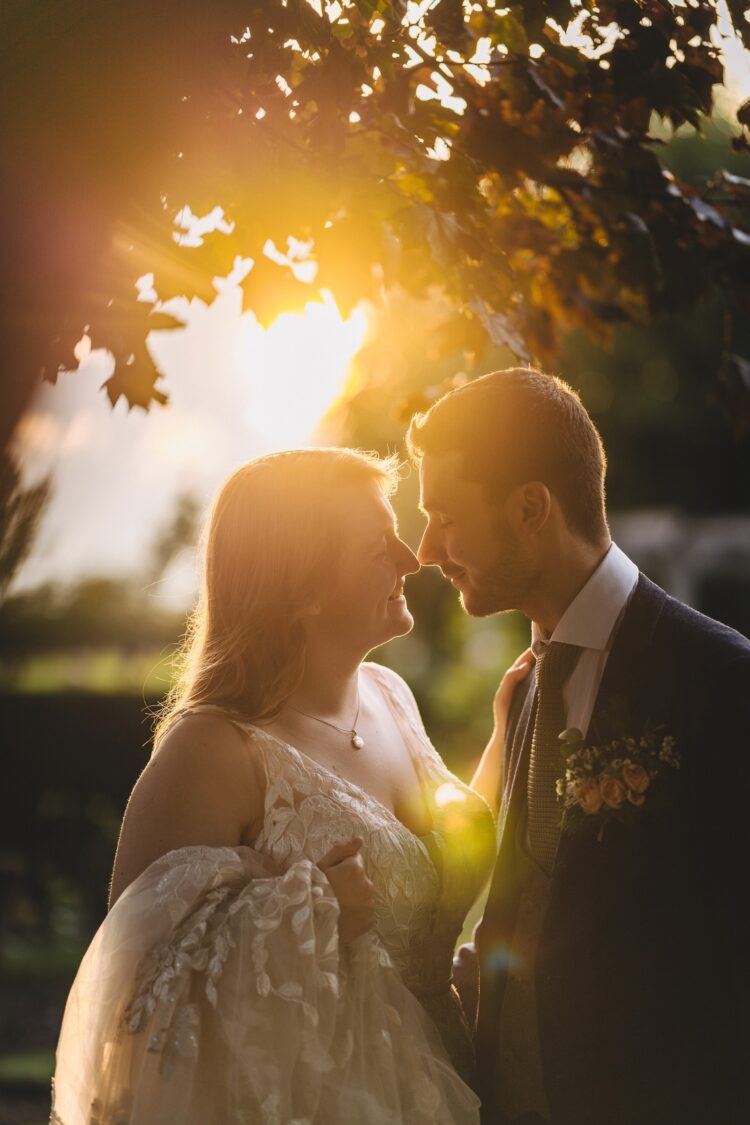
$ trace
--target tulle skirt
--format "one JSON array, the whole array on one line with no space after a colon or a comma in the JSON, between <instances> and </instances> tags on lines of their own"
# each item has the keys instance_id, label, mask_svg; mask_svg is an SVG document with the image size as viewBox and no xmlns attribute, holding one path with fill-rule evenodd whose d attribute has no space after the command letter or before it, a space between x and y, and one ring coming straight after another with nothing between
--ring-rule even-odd
<instances>
[{"instance_id":1,"label":"tulle skirt","mask_svg":"<svg viewBox=\"0 0 750 1125\"><path fill-rule=\"evenodd\" d=\"M120 898L100 928L84 958L67 1003L58 1048L51 1120L58 1125L318 1125L477 1125L479 1101L451 1063L432 1020L403 983L375 934L367 934L345 948L338 945L338 903L324 874L306 858L279 872L268 858L248 848L189 847L168 854L149 867Z\"/></svg>"}]
</instances>

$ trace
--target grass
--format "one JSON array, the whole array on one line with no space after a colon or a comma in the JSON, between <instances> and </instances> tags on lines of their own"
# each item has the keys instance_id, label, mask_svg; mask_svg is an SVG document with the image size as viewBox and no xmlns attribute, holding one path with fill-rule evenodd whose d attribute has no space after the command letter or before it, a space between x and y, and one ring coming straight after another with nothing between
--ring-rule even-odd
<instances>
[{"instance_id":1,"label":"grass","mask_svg":"<svg viewBox=\"0 0 750 1125\"><path fill-rule=\"evenodd\" d=\"M0 1083L11 1085L37 1085L49 1087L55 1064L55 1054L53 1050L41 1048L35 1048L0 1056Z\"/></svg>"},{"instance_id":2,"label":"grass","mask_svg":"<svg viewBox=\"0 0 750 1125\"><path fill-rule=\"evenodd\" d=\"M174 674L174 650L153 650L142 652L127 652L114 648L46 652L37 654L17 663L0 663L0 690L24 694L59 692L75 690L107 694L135 693L148 698L160 697L169 688Z\"/></svg>"},{"instance_id":3,"label":"grass","mask_svg":"<svg viewBox=\"0 0 750 1125\"><path fill-rule=\"evenodd\" d=\"M51 978L74 975L87 946L81 942L62 942L54 940L40 942L6 939L0 951L0 967L4 976L20 977Z\"/></svg>"}]
</instances>

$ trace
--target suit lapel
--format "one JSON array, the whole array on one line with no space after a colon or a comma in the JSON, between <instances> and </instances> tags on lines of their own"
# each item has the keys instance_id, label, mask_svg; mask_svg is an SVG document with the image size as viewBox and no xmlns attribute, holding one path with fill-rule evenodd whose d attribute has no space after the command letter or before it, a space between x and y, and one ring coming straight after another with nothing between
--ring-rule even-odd
<instances>
[{"instance_id":1,"label":"suit lapel","mask_svg":"<svg viewBox=\"0 0 750 1125\"><path fill-rule=\"evenodd\" d=\"M649 645L667 595L641 572L634 592L616 635L597 695L590 724L588 739L592 739L614 700L631 696L642 664L640 656ZM524 799L530 747L529 730L534 720L535 690L534 673L530 673L514 697L509 719L506 743L507 776L504 780L499 816L499 850L501 850L510 813L515 812Z\"/></svg>"},{"instance_id":2,"label":"suit lapel","mask_svg":"<svg viewBox=\"0 0 750 1125\"><path fill-rule=\"evenodd\" d=\"M606 728L607 721L619 701L629 704L637 693L637 686L644 667L642 655L651 643L654 631L666 599L666 593L640 573L637 585L616 635L603 675L592 714L587 740L591 742L611 734Z\"/></svg>"},{"instance_id":3,"label":"suit lapel","mask_svg":"<svg viewBox=\"0 0 750 1125\"><path fill-rule=\"evenodd\" d=\"M640 573L636 587L616 635L597 695L586 739L589 744L606 742L613 737L631 734L642 722L643 717L638 713L643 703L643 677L648 674L648 663L644 658L666 599L666 593ZM553 877L561 856L566 864L572 861L582 846L585 838L565 831L564 814L552 873ZM556 880L552 878L550 894L550 908L556 902L559 888Z\"/></svg>"},{"instance_id":4,"label":"suit lapel","mask_svg":"<svg viewBox=\"0 0 750 1125\"><path fill-rule=\"evenodd\" d=\"M667 595L641 572L634 592L618 629L597 695L589 728L588 741L596 741L599 732L606 728L606 722L617 701L629 702L635 694L639 675L644 666L642 654L649 646ZM529 730L534 720L534 679L531 673L524 683L525 693L516 692L509 720L507 744L508 773L504 784L498 823L498 860L489 895L485 918L496 911L504 880L502 868L507 865L510 846L526 796L526 784L530 746ZM562 844L566 834L563 829L560 838Z\"/></svg>"}]
</instances>

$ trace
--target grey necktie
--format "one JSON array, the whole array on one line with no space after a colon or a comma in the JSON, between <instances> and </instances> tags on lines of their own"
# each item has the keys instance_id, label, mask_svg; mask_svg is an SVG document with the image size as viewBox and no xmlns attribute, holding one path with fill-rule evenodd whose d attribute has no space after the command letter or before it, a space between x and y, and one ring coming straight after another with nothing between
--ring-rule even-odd
<instances>
[{"instance_id":1,"label":"grey necktie","mask_svg":"<svg viewBox=\"0 0 750 1125\"><path fill-rule=\"evenodd\" d=\"M559 814L555 787L561 764L559 734L566 728L566 715L563 697L563 687L571 675L581 651L580 647L552 641L537 656L535 667L537 694L537 709L532 739L528 779L528 842L530 853L548 874L553 864L559 832Z\"/></svg>"}]
</instances>

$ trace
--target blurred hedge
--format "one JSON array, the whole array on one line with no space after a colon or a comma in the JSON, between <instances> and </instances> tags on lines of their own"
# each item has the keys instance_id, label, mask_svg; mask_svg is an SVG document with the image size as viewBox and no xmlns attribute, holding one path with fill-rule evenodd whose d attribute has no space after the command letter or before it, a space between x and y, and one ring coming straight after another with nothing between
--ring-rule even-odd
<instances>
[{"instance_id":1,"label":"blurred hedge","mask_svg":"<svg viewBox=\"0 0 750 1125\"><path fill-rule=\"evenodd\" d=\"M0 739L6 783L0 794L0 869L2 873L2 904L3 936L73 928L60 917L61 901L78 914L78 930L83 939L106 911L107 890L120 819L131 787L148 758L149 721L142 698L135 696L103 696L84 692L46 695L0 695Z\"/></svg>"}]
</instances>

